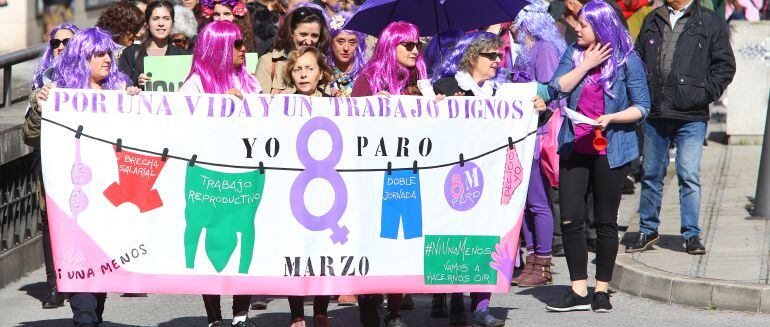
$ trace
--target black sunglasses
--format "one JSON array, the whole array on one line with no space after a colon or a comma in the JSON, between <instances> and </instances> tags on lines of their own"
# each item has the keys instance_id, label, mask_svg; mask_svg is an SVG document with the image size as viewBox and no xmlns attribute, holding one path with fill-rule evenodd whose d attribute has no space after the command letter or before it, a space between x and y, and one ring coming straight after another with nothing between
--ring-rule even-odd
<instances>
[{"instance_id":1,"label":"black sunglasses","mask_svg":"<svg viewBox=\"0 0 770 327\"><path fill-rule=\"evenodd\" d=\"M484 53L479 53L479 56L489 59L490 61L494 61L497 59L501 59L505 56L501 53L495 52L486 52Z\"/></svg>"},{"instance_id":2,"label":"black sunglasses","mask_svg":"<svg viewBox=\"0 0 770 327\"><path fill-rule=\"evenodd\" d=\"M243 48L244 46L244 41L241 39L236 39L233 44L233 48L237 50L239 50Z\"/></svg>"},{"instance_id":3,"label":"black sunglasses","mask_svg":"<svg viewBox=\"0 0 770 327\"><path fill-rule=\"evenodd\" d=\"M66 48L67 43L69 42L70 38L66 38L61 40L57 39L51 39L49 42L51 48L54 49L58 48L59 46L63 44Z\"/></svg>"},{"instance_id":4,"label":"black sunglasses","mask_svg":"<svg viewBox=\"0 0 770 327\"><path fill-rule=\"evenodd\" d=\"M422 45L422 43L409 41L410 42L401 42L398 44L404 46L407 51L413 51L414 48L417 47L417 51L421 51Z\"/></svg>"}]
</instances>

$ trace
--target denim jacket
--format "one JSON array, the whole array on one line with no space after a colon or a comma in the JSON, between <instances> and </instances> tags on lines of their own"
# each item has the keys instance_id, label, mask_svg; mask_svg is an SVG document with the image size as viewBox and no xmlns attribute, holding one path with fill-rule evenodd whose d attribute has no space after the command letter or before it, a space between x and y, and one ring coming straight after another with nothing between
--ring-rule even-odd
<instances>
[{"instance_id":1,"label":"denim jacket","mask_svg":"<svg viewBox=\"0 0 770 327\"><path fill-rule=\"evenodd\" d=\"M651 105L644 65L637 53L633 52L629 56L623 69L617 69L618 78L611 88L614 99L604 93L604 114L610 114L622 111L633 105L641 111L643 116L640 122L645 119L648 114ZM607 156L610 168L617 168L639 157L639 149L636 131L636 123L612 123L605 129L605 135L608 141ZM560 78L574 69L573 54L576 48L574 44L567 48L562 56L558 67L549 85L552 99L568 98L568 108L576 111L580 94L585 81L585 77L572 92L562 92L559 82ZM566 113L562 110L563 122L558 138L559 144L558 154L564 159L568 159L572 153L575 136L573 125L570 120L566 117Z\"/></svg>"}]
</instances>

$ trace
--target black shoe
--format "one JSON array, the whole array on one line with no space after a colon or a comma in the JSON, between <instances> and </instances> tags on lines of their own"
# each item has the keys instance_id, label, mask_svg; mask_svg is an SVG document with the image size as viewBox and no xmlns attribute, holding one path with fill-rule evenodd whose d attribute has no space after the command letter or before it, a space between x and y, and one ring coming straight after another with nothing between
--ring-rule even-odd
<instances>
[{"instance_id":1,"label":"black shoe","mask_svg":"<svg viewBox=\"0 0 770 327\"><path fill-rule=\"evenodd\" d=\"M49 290L47 296L42 303L42 309L52 309L64 306L63 305L64 299L64 295L58 292L55 286L49 286Z\"/></svg>"},{"instance_id":2,"label":"black shoe","mask_svg":"<svg viewBox=\"0 0 770 327\"><path fill-rule=\"evenodd\" d=\"M236 324L232 324L229 326L236 327L257 327L257 324L247 319L246 321L242 321Z\"/></svg>"},{"instance_id":3,"label":"black shoe","mask_svg":"<svg viewBox=\"0 0 770 327\"><path fill-rule=\"evenodd\" d=\"M403 297L400 308L400 310L410 310L414 309L414 301L411 294L404 294Z\"/></svg>"},{"instance_id":4,"label":"black shoe","mask_svg":"<svg viewBox=\"0 0 770 327\"><path fill-rule=\"evenodd\" d=\"M434 294L432 300L430 316L433 318L445 318L449 316L448 308L446 302L446 294Z\"/></svg>"},{"instance_id":5,"label":"black shoe","mask_svg":"<svg viewBox=\"0 0 770 327\"><path fill-rule=\"evenodd\" d=\"M255 300L251 301L250 305L250 309L253 310L266 310L268 305L267 301L265 301L261 299L257 300Z\"/></svg>"},{"instance_id":6,"label":"black shoe","mask_svg":"<svg viewBox=\"0 0 770 327\"><path fill-rule=\"evenodd\" d=\"M702 255L706 253L706 251L698 236L694 236L686 240L685 246L686 250L687 253L693 255Z\"/></svg>"},{"instance_id":7,"label":"black shoe","mask_svg":"<svg viewBox=\"0 0 770 327\"><path fill-rule=\"evenodd\" d=\"M209 324L208 327L225 327L225 325L220 319L219 321L215 321Z\"/></svg>"},{"instance_id":8,"label":"black shoe","mask_svg":"<svg viewBox=\"0 0 770 327\"><path fill-rule=\"evenodd\" d=\"M641 252L652 249L652 248L659 240L659 234L656 232L652 234L646 234L640 231L639 236L632 245L627 246L625 252L630 253Z\"/></svg>"},{"instance_id":9,"label":"black shoe","mask_svg":"<svg viewBox=\"0 0 770 327\"><path fill-rule=\"evenodd\" d=\"M390 314L388 315L387 315L384 321L385 327L407 327L408 325L402 320L400 315L396 314Z\"/></svg>"},{"instance_id":10,"label":"black shoe","mask_svg":"<svg viewBox=\"0 0 770 327\"><path fill-rule=\"evenodd\" d=\"M591 309L591 299L589 295L582 297L576 294L571 288L566 295L558 302L552 305L547 305L546 308L547 311L558 312L581 311L587 311Z\"/></svg>"},{"instance_id":11,"label":"black shoe","mask_svg":"<svg viewBox=\"0 0 770 327\"><path fill-rule=\"evenodd\" d=\"M608 293L604 292L595 292L593 299L591 303L591 308L594 312L601 313L608 313L612 311L612 306L610 302L610 297Z\"/></svg>"}]
</instances>

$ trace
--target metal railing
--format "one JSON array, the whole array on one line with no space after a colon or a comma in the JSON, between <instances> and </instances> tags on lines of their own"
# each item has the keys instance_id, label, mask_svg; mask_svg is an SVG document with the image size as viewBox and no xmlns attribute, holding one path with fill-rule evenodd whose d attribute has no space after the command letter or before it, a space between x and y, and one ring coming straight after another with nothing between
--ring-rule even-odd
<instances>
[{"instance_id":1,"label":"metal railing","mask_svg":"<svg viewBox=\"0 0 770 327\"><path fill-rule=\"evenodd\" d=\"M6 108L10 107L12 103L26 99L26 96L22 96L15 98L12 97L12 67L14 65L37 59L46 49L47 44L43 43L32 47L11 52L6 54L0 55L0 67L3 71L2 103L0 106Z\"/></svg>"},{"instance_id":2,"label":"metal railing","mask_svg":"<svg viewBox=\"0 0 770 327\"><path fill-rule=\"evenodd\" d=\"M0 255L18 245L26 240L35 236L40 232L39 226L41 221L41 216L35 191L35 179L32 167L36 158L33 152L0 166Z\"/></svg>"}]
</instances>

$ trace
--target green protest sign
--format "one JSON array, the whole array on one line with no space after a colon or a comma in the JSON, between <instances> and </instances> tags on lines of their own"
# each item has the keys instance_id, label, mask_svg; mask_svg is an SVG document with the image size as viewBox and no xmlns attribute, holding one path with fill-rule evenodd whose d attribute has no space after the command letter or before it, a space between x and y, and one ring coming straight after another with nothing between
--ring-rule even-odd
<instances>
[{"instance_id":1,"label":"green protest sign","mask_svg":"<svg viewBox=\"0 0 770 327\"><path fill-rule=\"evenodd\" d=\"M177 55L175 56L149 56L144 58L144 67L145 75L151 73L151 81L147 83L145 90L150 91L175 92L181 87L188 75L192 64L192 55ZM258 58L258 53L246 53L246 59L247 71L252 74L256 69Z\"/></svg>"},{"instance_id":2,"label":"green protest sign","mask_svg":"<svg viewBox=\"0 0 770 327\"><path fill-rule=\"evenodd\" d=\"M494 236L449 235L425 235L424 256L424 276L426 285L447 284L474 284L493 285L497 283L497 271L490 267L490 263L494 261L491 255L495 250L495 245L499 243L500 237Z\"/></svg>"}]
</instances>

